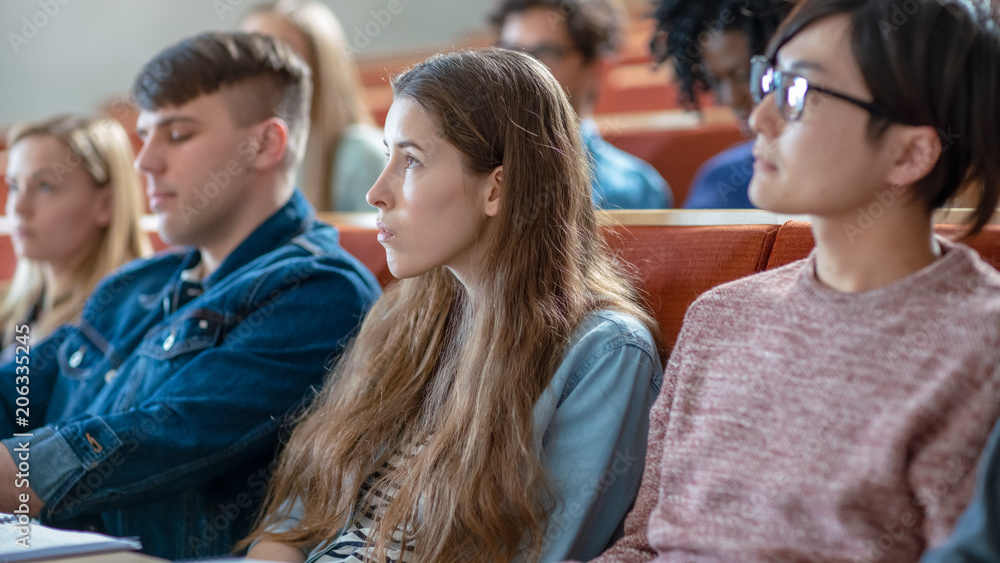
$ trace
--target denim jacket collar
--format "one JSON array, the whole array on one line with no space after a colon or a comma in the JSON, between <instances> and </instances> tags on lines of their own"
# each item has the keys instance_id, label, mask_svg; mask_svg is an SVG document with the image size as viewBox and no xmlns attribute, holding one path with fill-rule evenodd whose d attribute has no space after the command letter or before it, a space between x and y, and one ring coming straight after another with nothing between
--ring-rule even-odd
<instances>
[{"instance_id":1,"label":"denim jacket collar","mask_svg":"<svg viewBox=\"0 0 1000 563\"><path fill-rule=\"evenodd\" d=\"M227 256L216 270L201 282L206 290L230 274L258 257L305 232L316 216L312 206L297 188L287 203L259 226L234 250ZM201 259L200 252L194 248L185 259L182 268L186 270L197 266Z\"/></svg>"}]
</instances>

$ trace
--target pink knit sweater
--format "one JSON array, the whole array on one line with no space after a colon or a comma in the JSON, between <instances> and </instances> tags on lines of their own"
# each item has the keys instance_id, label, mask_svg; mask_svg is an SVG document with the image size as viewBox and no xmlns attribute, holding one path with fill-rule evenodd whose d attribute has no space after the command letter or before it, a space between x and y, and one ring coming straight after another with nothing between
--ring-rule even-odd
<instances>
[{"instance_id":1,"label":"pink knit sweater","mask_svg":"<svg viewBox=\"0 0 1000 563\"><path fill-rule=\"evenodd\" d=\"M653 408L645 472L636 505L626 521L625 536L598 560L603 561L738 562L915 561L924 549L944 541L971 496L977 460L993 422L1000 416L1000 274L966 246L941 241L945 254L929 267L889 286L860 294L843 294L815 281L815 255L794 264L718 287L702 296L691 306L666 371L663 390Z\"/></svg>"}]
</instances>

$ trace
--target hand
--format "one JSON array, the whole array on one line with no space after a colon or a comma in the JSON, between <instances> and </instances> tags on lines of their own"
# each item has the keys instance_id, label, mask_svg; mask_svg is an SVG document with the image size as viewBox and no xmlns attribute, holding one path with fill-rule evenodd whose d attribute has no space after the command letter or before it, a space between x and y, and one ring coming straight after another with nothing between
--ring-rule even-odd
<instances>
[{"instance_id":1,"label":"hand","mask_svg":"<svg viewBox=\"0 0 1000 563\"><path fill-rule=\"evenodd\" d=\"M27 514L33 517L39 514L45 503L30 487L30 472L19 472L15 459L11 456L11 452L5 448L0 448L0 474L0 512L19 514Z\"/></svg>"}]
</instances>

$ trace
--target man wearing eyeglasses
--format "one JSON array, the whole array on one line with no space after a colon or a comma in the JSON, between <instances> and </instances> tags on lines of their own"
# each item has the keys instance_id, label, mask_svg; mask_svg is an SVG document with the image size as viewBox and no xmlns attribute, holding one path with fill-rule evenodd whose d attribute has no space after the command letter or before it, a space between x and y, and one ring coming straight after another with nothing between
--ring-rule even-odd
<instances>
[{"instance_id":1,"label":"man wearing eyeglasses","mask_svg":"<svg viewBox=\"0 0 1000 563\"><path fill-rule=\"evenodd\" d=\"M530 54L546 65L565 90L582 121L582 132L584 143L594 163L592 178L594 207L605 209L663 208L672 206L671 192L666 182L651 165L619 149L602 139L592 118L599 92L602 75L617 51L622 39L623 8L614 0L500 0L491 17L491 22L499 28L498 46Z\"/></svg>"}]
</instances>

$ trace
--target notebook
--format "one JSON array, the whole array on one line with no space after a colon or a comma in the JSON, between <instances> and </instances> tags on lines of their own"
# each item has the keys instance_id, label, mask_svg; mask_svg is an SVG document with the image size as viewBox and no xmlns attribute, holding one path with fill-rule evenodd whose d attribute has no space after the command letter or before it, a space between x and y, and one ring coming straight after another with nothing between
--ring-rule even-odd
<instances>
[{"instance_id":1,"label":"notebook","mask_svg":"<svg viewBox=\"0 0 1000 563\"><path fill-rule=\"evenodd\" d=\"M31 520L27 525L19 524L18 516L0 513L0 563L26 561L55 557L140 549L141 543L132 539L121 539L90 532L69 531L51 528Z\"/></svg>"}]
</instances>

